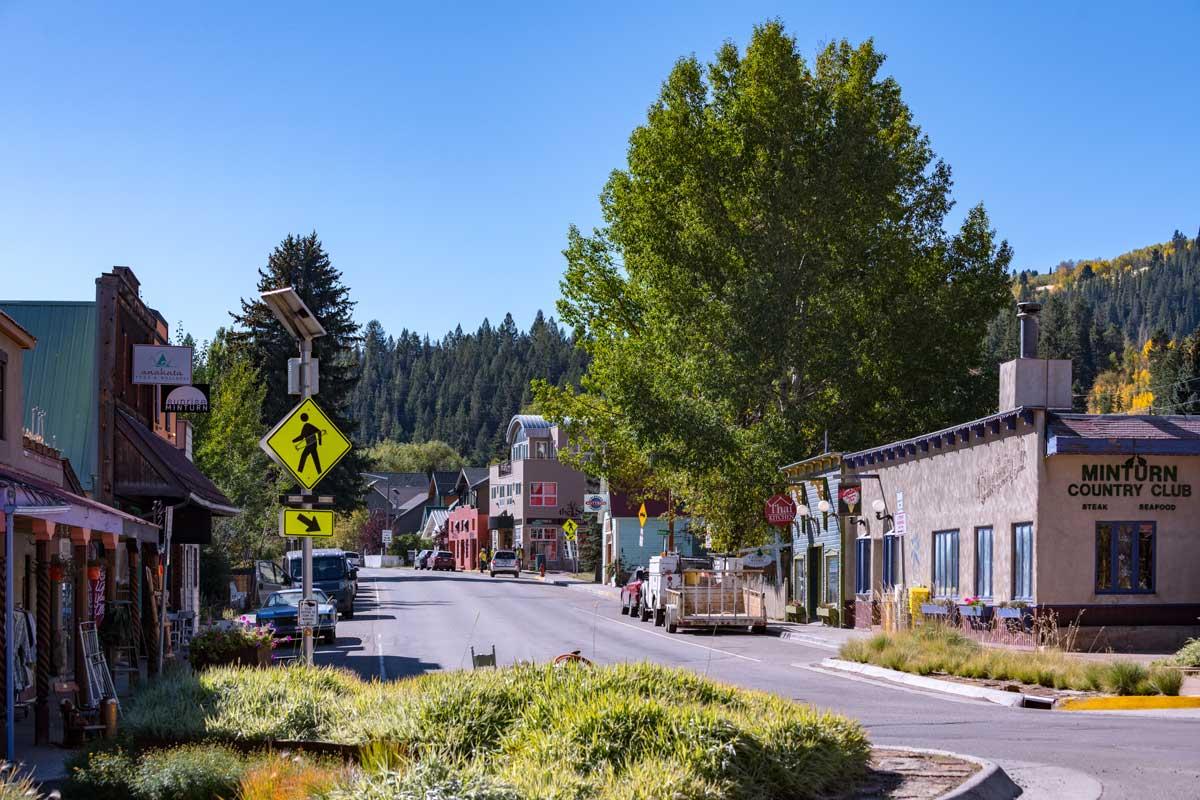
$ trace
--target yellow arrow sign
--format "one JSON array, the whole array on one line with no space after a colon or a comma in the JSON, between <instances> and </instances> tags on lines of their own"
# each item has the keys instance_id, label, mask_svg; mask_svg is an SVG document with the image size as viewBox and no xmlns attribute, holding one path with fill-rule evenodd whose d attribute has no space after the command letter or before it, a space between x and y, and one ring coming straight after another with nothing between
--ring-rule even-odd
<instances>
[{"instance_id":1,"label":"yellow arrow sign","mask_svg":"<svg viewBox=\"0 0 1200 800\"><path fill-rule=\"evenodd\" d=\"M260 442L260 447L295 478L305 488L311 490L352 448L352 444L312 399L308 397L284 417Z\"/></svg>"},{"instance_id":2,"label":"yellow arrow sign","mask_svg":"<svg viewBox=\"0 0 1200 800\"><path fill-rule=\"evenodd\" d=\"M325 510L282 509L280 519L280 534L285 537L325 537L332 536L334 532L334 511Z\"/></svg>"},{"instance_id":3,"label":"yellow arrow sign","mask_svg":"<svg viewBox=\"0 0 1200 800\"><path fill-rule=\"evenodd\" d=\"M562 526L567 541L575 541L578 528L578 524L572 519L568 519Z\"/></svg>"},{"instance_id":4,"label":"yellow arrow sign","mask_svg":"<svg viewBox=\"0 0 1200 800\"><path fill-rule=\"evenodd\" d=\"M648 518L646 507L644 501L639 508L638 517L640 525L644 527L646 522Z\"/></svg>"}]
</instances>

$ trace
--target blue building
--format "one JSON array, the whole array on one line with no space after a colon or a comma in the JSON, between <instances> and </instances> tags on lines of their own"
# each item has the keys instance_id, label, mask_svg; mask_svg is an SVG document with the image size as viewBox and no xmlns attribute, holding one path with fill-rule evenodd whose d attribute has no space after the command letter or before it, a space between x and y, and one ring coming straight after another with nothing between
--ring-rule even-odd
<instances>
[{"instance_id":1,"label":"blue building","mask_svg":"<svg viewBox=\"0 0 1200 800\"><path fill-rule=\"evenodd\" d=\"M845 550L842 526L838 513L838 492L841 487L842 459L839 453L828 453L782 467L798 509L797 517L791 528L791 566L789 600L805 610L808 621L816 620L823 609L838 609L836 622L843 625L849 623L853 610L853 596L845 593L843 561Z\"/></svg>"},{"instance_id":2,"label":"blue building","mask_svg":"<svg viewBox=\"0 0 1200 800\"><path fill-rule=\"evenodd\" d=\"M647 518L643 533L638 514L641 504L627 494L613 491L608 494L608 509L601 514L603 537L602 560L603 580L609 583L615 571L619 582L636 567L648 565L651 557L661 554L666 548L669 527L666 502L659 500L645 500ZM675 550L685 556L699 556L705 552L703 535L693 531L690 518L686 516L675 516Z\"/></svg>"}]
</instances>

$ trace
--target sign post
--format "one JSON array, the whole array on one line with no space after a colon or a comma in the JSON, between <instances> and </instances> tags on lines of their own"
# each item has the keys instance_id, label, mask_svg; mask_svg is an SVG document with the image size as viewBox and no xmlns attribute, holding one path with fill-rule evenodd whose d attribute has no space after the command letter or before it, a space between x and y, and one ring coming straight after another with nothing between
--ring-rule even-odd
<instances>
[{"instance_id":1,"label":"sign post","mask_svg":"<svg viewBox=\"0 0 1200 800\"><path fill-rule=\"evenodd\" d=\"M640 526L639 531L639 548L644 547L644 527L648 517L648 515L644 501L640 506L638 516Z\"/></svg>"},{"instance_id":2,"label":"sign post","mask_svg":"<svg viewBox=\"0 0 1200 800\"><path fill-rule=\"evenodd\" d=\"M387 547L393 543L393 531L390 529L383 529L381 533L382 546Z\"/></svg>"},{"instance_id":3,"label":"sign post","mask_svg":"<svg viewBox=\"0 0 1200 800\"><path fill-rule=\"evenodd\" d=\"M313 511L312 489L350 449L349 442L338 432L343 444L342 452L335 457L327 453L324 466L319 458L329 431L321 429L320 424L311 422L308 411L303 409L307 404L320 411L310 398L315 392L312 379L312 339L326 335L326 332L292 286L262 293L261 297L284 328L300 345L300 387L301 403L260 442L260 447L298 479L303 490L303 511ZM302 575L303 605L312 602L312 535L302 536ZM305 625L297 615L302 628L304 661L308 666L313 664L313 624ZM290 451L282 451L281 433L290 431L297 423L298 428L289 444L300 446ZM309 467L316 472L309 477ZM328 426L337 431L330 421Z\"/></svg>"}]
</instances>

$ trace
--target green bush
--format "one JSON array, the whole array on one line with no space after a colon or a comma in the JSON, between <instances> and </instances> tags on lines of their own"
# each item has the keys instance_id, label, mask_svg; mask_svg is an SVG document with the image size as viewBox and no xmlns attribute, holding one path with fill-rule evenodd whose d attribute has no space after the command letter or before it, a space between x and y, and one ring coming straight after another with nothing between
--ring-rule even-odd
<instances>
[{"instance_id":1,"label":"green bush","mask_svg":"<svg viewBox=\"0 0 1200 800\"><path fill-rule=\"evenodd\" d=\"M150 751L142 757L133 775L131 796L137 800L212 800L235 797L241 777L247 766L247 760L241 753L219 745L190 745L167 750Z\"/></svg>"},{"instance_id":2,"label":"green bush","mask_svg":"<svg viewBox=\"0 0 1200 800\"><path fill-rule=\"evenodd\" d=\"M70 757L65 764L67 777L62 790L64 797L70 799L79 798L89 800L128 800L132 795L132 787L136 761L129 754L124 744L103 740Z\"/></svg>"},{"instance_id":3,"label":"green bush","mask_svg":"<svg viewBox=\"0 0 1200 800\"><path fill-rule=\"evenodd\" d=\"M534 664L474 673L434 673L396 683L364 682L344 671L300 666L274 670L218 669L148 687L126 715L126 729L137 738L154 738L175 713L188 720L183 727L193 739L244 739L259 741L303 738L365 745L361 775L335 791L335 797L437 797L474 798L583 797L608 800L629 798L698 798L817 797L845 787L864 773L870 746L858 724L775 696L717 684L687 671L640 664L593 668L558 668ZM638 786L639 776L666 775L673 794L657 783ZM138 781L148 776L148 757L137 768ZM196 700L198 709L173 709L174 704ZM231 778L243 768L234 760L224 774ZM180 773L199 756L190 756L174 769ZM204 773L222 773L210 764Z\"/></svg>"},{"instance_id":4,"label":"green bush","mask_svg":"<svg viewBox=\"0 0 1200 800\"><path fill-rule=\"evenodd\" d=\"M1171 688L1170 676L1151 681L1144 667L1128 662L1115 661L1106 663L1089 661L1055 650L1032 652L986 647L954 630L940 625L926 625L914 630L891 634L879 634L868 639L848 642L841 647L841 658L923 675L945 674L971 678L1019 682L1031 686L1040 686L1062 690L1107 691L1118 694L1151 694Z\"/></svg>"},{"instance_id":5,"label":"green bush","mask_svg":"<svg viewBox=\"0 0 1200 800\"><path fill-rule=\"evenodd\" d=\"M1148 674L1146 668L1136 662L1122 661L1114 661L1108 665L1104 679L1104 688L1116 695L1133 695L1146 693L1144 687L1147 682Z\"/></svg>"},{"instance_id":6,"label":"green bush","mask_svg":"<svg viewBox=\"0 0 1200 800\"><path fill-rule=\"evenodd\" d=\"M1190 638L1185 644L1175 655L1165 661L1170 664L1178 667L1189 668L1200 668L1200 638Z\"/></svg>"},{"instance_id":7,"label":"green bush","mask_svg":"<svg viewBox=\"0 0 1200 800\"><path fill-rule=\"evenodd\" d=\"M0 763L0 800L37 800L41 797L29 772L8 763Z\"/></svg>"},{"instance_id":8,"label":"green bush","mask_svg":"<svg viewBox=\"0 0 1200 800\"><path fill-rule=\"evenodd\" d=\"M1179 695L1184 679L1184 674L1180 669L1160 666L1150 669L1148 681L1151 687L1159 694L1170 696L1175 696Z\"/></svg>"}]
</instances>

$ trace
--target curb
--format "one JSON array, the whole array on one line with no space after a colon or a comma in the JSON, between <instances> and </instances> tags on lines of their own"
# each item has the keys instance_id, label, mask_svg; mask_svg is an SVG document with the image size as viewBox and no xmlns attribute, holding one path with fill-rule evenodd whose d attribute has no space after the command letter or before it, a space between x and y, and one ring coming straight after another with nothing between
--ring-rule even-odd
<instances>
[{"instance_id":1,"label":"curb","mask_svg":"<svg viewBox=\"0 0 1200 800\"><path fill-rule=\"evenodd\" d=\"M598 584L585 583L577 581L559 580L551 581L547 579L546 583L567 588L575 589L586 592L601 598L616 601L620 601L619 588L615 593Z\"/></svg>"},{"instance_id":2,"label":"curb","mask_svg":"<svg viewBox=\"0 0 1200 800\"><path fill-rule=\"evenodd\" d=\"M950 791L938 796L935 800L1013 800L1024 792L998 764L980 757L949 751L874 743L875 747L918 753L922 753L956 758L977 764L980 768L971 778Z\"/></svg>"},{"instance_id":3,"label":"curb","mask_svg":"<svg viewBox=\"0 0 1200 800\"><path fill-rule=\"evenodd\" d=\"M845 672L850 672L933 691L988 701L1000 705L1018 708L1024 707L1027 699L1023 694L952 682L898 671L872 665L829 658L822 661L819 666Z\"/></svg>"}]
</instances>

